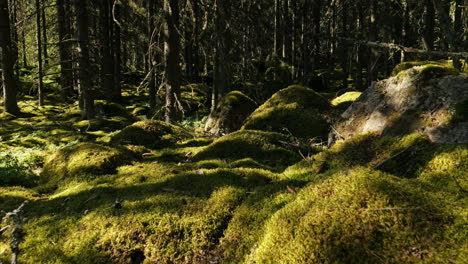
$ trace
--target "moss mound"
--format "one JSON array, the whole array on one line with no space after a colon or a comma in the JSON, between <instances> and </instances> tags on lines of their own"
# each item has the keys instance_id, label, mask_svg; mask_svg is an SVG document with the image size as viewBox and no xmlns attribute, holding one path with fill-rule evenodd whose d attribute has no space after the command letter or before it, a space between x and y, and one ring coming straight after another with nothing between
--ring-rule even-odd
<instances>
[{"instance_id":1,"label":"moss mound","mask_svg":"<svg viewBox=\"0 0 468 264\"><path fill-rule=\"evenodd\" d=\"M188 131L180 127L160 121L150 120L146 120L137 122L125 128L111 137L111 143L117 143L124 144L145 146L149 148L160 148L175 144L178 141L186 139L191 136Z\"/></svg>"},{"instance_id":2,"label":"moss mound","mask_svg":"<svg viewBox=\"0 0 468 264\"><path fill-rule=\"evenodd\" d=\"M330 106L326 99L311 89L300 86L291 86L276 93L268 100L250 115L247 120L242 129L257 130L264 130L291 134L297 137L305 138L320 137L325 137L328 131L328 124L323 116Z\"/></svg>"},{"instance_id":3,"label":"moss mound","mask_svg":"<svg viewBox=\"0 0 468 264\"><path fill-rule=\"evenodd\" d=\"M299 160L298 154L286 148L282 142L287 142L288 138L279 133L248 130L242 130L224 136L218 139L194 156L192 160L197 161L207 159L224 159L233 162L245 158L249 158L266 165L277 168L283 168Z\"/></svg>"},{"instance_id":4,"label":"moss mound","mask_svg":"<svg viewBox=\"0 0 468 264\"><path fill-rule=\"evenodd\" d=\"M80 143L75 145L63 148L56 151L45 161L44 167L41 176L41 181L52 185L57 184L62 181L69 178L73 179L79 176L90 174L93 175L101 175L114 173L116 168L122 165L130 163L133 159L133 158L129 151L122 149L91 143Z\"/></svg>"},{"instance_id":5,"label":"moss mound","mask_svg":"<svg viewBox=\"0 0 468 264\"><path fill-rule=\"evenodd\" d=\"M128 119L123 117L116 116L111 118L100 118L89 120L85 120L79 121L73 124L73 128L81 132L96 131L100 131L100 130L109 132L121 129L127 126L133 122Z\"/></svg>"},{"instance_id":6,"label":"moss mound","mask_svg":"<svg viewBox=\"0 0 468 264\"><path fill-rule=\"evenodd\" d=\"M441 263L450 256L459 261L464 257L460 253L466 242L466 236L450 236L453 230L467 234L462 228L454 223L452 212L438 203L436 197L420 186L407 180L403 180L384 173L358 167L348 171L336 174L321 184L311 185L303 189L295 200L276 213L267 224L265 234L253 256L255 263L364 263L375 263L383 261L391 263Z\"/></svg>"},{"instance_id":7,"label":"moss mound","mask_svg":"<svg viewBox=\"0 0 468 264\"><path fill-rule=\"evenodd\" d=\"M250 98L241 92L239 91L232 91L223 97L219 103L215 111L211 113L205 125L205 131L207 131L213 135L218 135L223 132L228 133L235 131L240 129L244 122L247 117L254 111L257 106L255 102Z\"/></svg>"}]
</instances>

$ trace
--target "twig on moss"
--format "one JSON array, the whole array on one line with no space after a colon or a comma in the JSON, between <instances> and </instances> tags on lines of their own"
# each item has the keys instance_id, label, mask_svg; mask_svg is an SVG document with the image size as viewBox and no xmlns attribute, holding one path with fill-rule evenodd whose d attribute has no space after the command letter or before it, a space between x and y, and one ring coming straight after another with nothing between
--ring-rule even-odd
<instances>
[{"instance_id":1,"label":"twig on moss","mask_svg":"<svg viewBox=\"0 0 468 264\"><path fill-rule=\"evenodd\" d=\"M394 155L384 160L373 167L373 169L377 169L378 168L388 161L395 158L396 157L400 155L409 149L412 146L410 146L400 151Z\"/></svg>"},{"instance_id":2,"label":"twig on moss","mask_svg":"<svg viewBox=\"0 0 468 264\"><path fill-rule=\"evenodd\" d=\"M30 200L25 200L18 208L12 211L7 213L2 219L6 221L11 220L11 224L7 226L12 228L11 234L12 240L10 243L10 248L12 253L11 258L11 262L12 264L16 264L17 263L17 259L19 252L19 245L21 242L23 236L23 232L21 223L20 214L22 213L23 209L29 201ZM2 230L4 229L3 227Z\"/></svg>"},{"instance_id":3,"label":"twig on moss","mask_svg":"<svg viewBox=\"0 0 468 264\"><path fill-rule=\"evenodd\" d=\"M457 179L452 174L450 175L453 180L454 181L456 185L462 193L468 193L468 191L463 188L459 183Z\"/></svg>"}]
</instances>

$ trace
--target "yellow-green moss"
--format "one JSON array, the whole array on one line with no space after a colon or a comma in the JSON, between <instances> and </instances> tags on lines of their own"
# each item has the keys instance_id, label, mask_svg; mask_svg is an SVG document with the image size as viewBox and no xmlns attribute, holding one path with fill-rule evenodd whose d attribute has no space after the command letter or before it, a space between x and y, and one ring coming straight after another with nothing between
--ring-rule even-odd
<instances>
[{"instance_id":1,"label":"yellow-green moss","mask_svg":"<svg viewBox=\"0 0 468 264\"><path fill-rule=\"evenodd\" d=\"M218 139L195 155L193 160L197 161L205 159L213 159L211 158L224 159L234 161L245 158L251 158L256 161L266 165L278 168L281 168L298 160L299 159L298 154L286 148L287 146L282 142L287 142L288 138L278 133L249 130L242 130L224 136Z\"/></svg>"},{"instance_id":2,"label":"yellow-green moss","mask_svg":"<svg viewBox=\"0 0 468 264\"><path fill-rule=\"evenodd\" d=\"M111 142L116 143L145 146L151 148L159 148L167 146L190 137L190 132L180 127L160 121L150 120L146 120L137 122L125 128L121 131L112 136Z\"/></svg>"},{"instance_id":3,"label":"yellow-green moss","mask_svg":"<svg viewBox=\"0 0 468 264\"><path fill-rule=\"evenodd\" d=\"M52 185L56 185L68 179L75 179L81 176L90 174L95 175L110 174L115 172L115 169L122 165L130 163L133 159L129 151L122 149L91 143L80 143L75 145L63 148L56 151L46 160L41 177L42 182Z\"/></svg>"},{"instance_id":4,"label":"yellow-green moss","mask_svg":"<svg viewBox=\"0 0 468 264\"><path fill-rule=\"evenodd\" d=\"M417 61L403 62L395 66L393 70L392 71L392 76L396 76L399 73L403 71L407 70L416 66L422 66L430 64L433 65L437 65L445 67L452 67L452 65L451 61L447 61L441 60L443 61Z\"/></svg>"},{"instance_id":5,"label":"yellow-green moss","mask_svg":"<svg viewBox=\"0 0 468 264\"><path fill-rule=\"evenodd\" d=\"M251 114L242 128L243 129L272 131L282 133L290 133L295 136L304 138L325 137L328 131L328 126L326 121L323 116L330 106L327 100L311 89L299 86L291 86L280 91L275 94L261 106Z\"/></svg>"},{"instance_id":6,"label":"yellow-green moss","mask_svg":"<svg viewBox=\"0 0 468 264\"><path fill-rule=\"evenodd\" d=\"M335 98L331 101L331 105L335 106L336 107L347 102L348 104L353 102L363 93L354 91L355 92L347 92Z\"/></svg>"},{"instance_id":7,"label":"yellow-green moss","mask_svg":"<svg viewBox=\"0 0 468 264\"><path fill-rule=\"evenodd\" d=\"M117 117L107 118L101 118L89 120L84 120L74 123L73 126L76 129L82 132L97 131L102 130L109 131L113 131L124 128L125 127L132 123L132 121L124 117L120 117L116 116Z\"/></svg>"},{"instance_id":8,"label":"yellow-green moss","mask_svg":"<svg viewBox=\"0 0 468 264\"><path fill-rule=\"evenodd\" d=\"M393 176L364 168L356 168L348 171L335 174L331 179L317 185L313 184L302 190L296 199L275 214L267 224L265 233L257 248L252 254L255 263L372 263L384 261L391 263L414 263L422 261L426 263L441 263L449 257L462 262L463 257L461 253L466 241L466 236L451 237L444 232L455 227L458 232L467 233L459 226L454 226L452 211L431 202L436 199L430 193L407 180L402 180Z\"/></svg>"}]
</instances>

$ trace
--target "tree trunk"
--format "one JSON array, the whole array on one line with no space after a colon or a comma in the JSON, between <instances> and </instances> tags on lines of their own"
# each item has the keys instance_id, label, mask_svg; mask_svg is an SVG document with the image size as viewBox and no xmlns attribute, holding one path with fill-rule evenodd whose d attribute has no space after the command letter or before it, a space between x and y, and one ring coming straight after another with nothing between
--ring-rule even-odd
<instances>
[{"instance_id":1,"label":"tree trunk","mask_svg":"<svg viewBox=\"0 0 468 264\"><path fill-rule=\"evenodd\" d=\"M114 28L114 33L113 37L114 43L113 47L114 51L114 78L113 101L120 101L122 96L121 85L121 65L122 61L121 57L121 49L122 45L121 34L121 30L120 25L114 22L111 22ZM114 18L120 23L121 17L121 4L115 2L114 14Z\"/></svg>"},{"instance_id":2,"label":"tree trunk","mask_svg":"<svg viewBox=\"0 0 468 264\"><path fill-rule=\"evenodd\" d=\"M10 33L10 26L8 5L8 1L2 0L4 1L0 1L0 39L2 75L3 85L4 107L4 111L14 115L19 115L20 111L17 104L16 91L16 86L14 74L12 53L13 47L11 40Z\"/></svg>"},{"instance_id":3,"label":"tree trunk","mask_svg":"<svg viewBox=\"0 0 468 264\"><path fill-rule=\"evenodd\" d=\"M42 50L42 46L41 33L42 35L41 26L41 14L40 10L41 10L40 0L36 0L36 26L37 44L37 48L38 56L37 54L38 68L38 96L39 106L41 106L44 104L43 85L43 71Z\"/></svg>"},{"instance_id":4,"label":"tree trunk","mask_svg":"<svg viewBox=\"0 0 468 264\"><path fill-rule=\"evenodd\" d=\"M60 83L61 85L64 99L66 99L73 94L73 83L72 62L71 51L72 53L71 40L70 42L71 37L69 25L69 13L67 13L65 5L65 0L57 0L56 3L57 7L58 25L59 48L59 52L61 71Z\"/></svg>"},{"instance_id":5,"label":"tree trunk","mask_svg":"<svg viewBox=\"0 0 468 264\"><path fill-rule=\"evenodd\" d=\"M101 57L101 85L106 99L110 101L114 101L114 63L114 59L112 55L111 40L111 35L110 33L111 29L110 16L111 8L109 0L100 0L99 3L99 11L100 17L99 21L101 34L100 33Z\"/></svg>"},{"instance_id":6,"label":"tree trunk","mask_svg":"<svg viewBox=\"0 0 468 264\"><path fill-rule=\"evenodd\" d=\"M75 2L77 13L77 21L79 44L80 53L79 58L78 75L78 79L80 95L80 106L82 114L82 119L90 119L94 118L94 99L93 99L90 75L89 68L90 70L89 47L89 25L87 5L87 0L75 0Z\"/></svg>"},{"instance_id":7,"label":"tree trunk","mask_svg":"<svg viewBox=\"0 0 468 264\"><path fill-rule=\"evenodd\" d=\"M43 42L42 42L44 54L43 52L44 59L44 62L47 67L49 63L48 48L47 28L46 21L46 16L45 12L46 6L46 0L43 0L42 3L42 8L37 12L40 12L41 16L42 28Z\"/></svg>"},{"instance_id":8,"label":"tree trunk","mask_svg":"<svg viewBox=\"0 0 468 264\"><path fill-rule=\"evenodd\" d=\"M180 120L181 116L181 109L179 108L180 90L180 75L181 71L179 61L180 63L180 37L178 32L179 18L179 9L178 0L164 0L164 15L165 19L164 34L164 47L165 69L166 100L165 122L172 123Z\"/></svg>"},{"instance_id":9,"label":"tree trunk","mask_svg":"<svg viewBox=\"0 0 468 264\"><path fill-rule=\"evenodd\" d=\"M212 113L216 108L217 104L222 96L223 96L227 93L229 84L229 58L230 38L227 26L227 21L229 16L230 2L229 0L215 0L215 36L216 40L215 51L214 79L213 88L211 109Z\"/></svg>"},{"instance_id":10,"label":"tree trunk","mask_svg":"<svg viewBox=\"0 0 468 264\"><path fill-rule=\"evenodd\" d=\"M432 50L434 47L434 39L435 17L435 9L433 4L433 0L426 0L426 11L424 21L425 21L425 25L423 37L423 48L427 50Z\"/></svg>"},{"instance_id":11,"label":"tree trunk","mask_svg":"<svg viewBox=\"0 0 468 264\"><path fill-rule=\"evenodd\" d=\"M154 64L155 58L155 54L153 44L154 46L154 39L156 35L154 23L154 2L150 0L147 1L148 7L147 30L148 40L148 64L150 65L149 80L148 88L149 90L149 105L151 110L155 109L157 101L156 99L157 95L155 77L155 62Z\"/></svg>"}]
</instances>

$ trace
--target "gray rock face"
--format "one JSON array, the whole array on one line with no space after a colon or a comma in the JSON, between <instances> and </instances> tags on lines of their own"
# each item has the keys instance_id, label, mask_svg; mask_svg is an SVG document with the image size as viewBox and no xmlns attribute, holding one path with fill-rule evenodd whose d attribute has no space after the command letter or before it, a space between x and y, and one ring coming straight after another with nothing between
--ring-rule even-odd
<instances>
[{"instance_id":1,"label":"gray rock face","mask_svg":"<svg viewBox=\"0 0 468 264\"><path fill-rule=\"evenodd\" d=\"M394 77L382 81L376 82L361 95L342 115L342 119L334 127L334 136L346 139L358 134L369 132L375 132L379 134L400 135L411 133L426 133L431 141L438 143L468 143L468 121L466 117L454 118L457 114L455 110L457 105L468 100L468 76L464 74L455 74L445 68L427 65L412 68L401 73Z\"/></svg>"}]
</instances>

